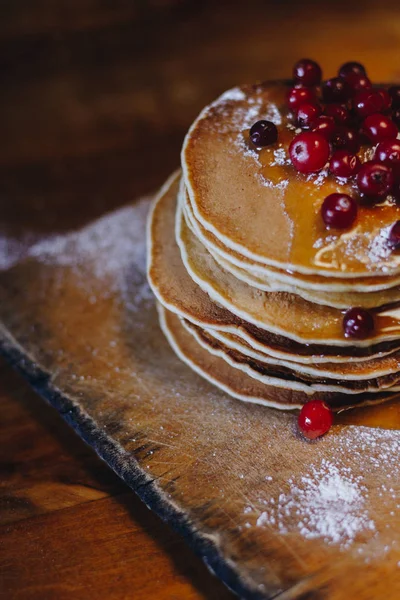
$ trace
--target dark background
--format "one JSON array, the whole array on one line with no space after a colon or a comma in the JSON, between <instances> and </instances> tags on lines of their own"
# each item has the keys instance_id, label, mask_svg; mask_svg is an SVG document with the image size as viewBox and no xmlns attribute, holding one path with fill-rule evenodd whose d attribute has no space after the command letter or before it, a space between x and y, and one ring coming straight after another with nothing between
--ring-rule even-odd
<instances>
[{"instance_id":1,"label":"dark background","mask_svg":"<svg viewBox=\"0 0 400 600\"><path fill-rule=\"evenodd\" d=\"M242 82L290 76L293 63L302 56L319 60L327 76L333 76L338 66L349 59L364 62L373 81L400 81L400 0L319 2L273 1L198 2L187 0L0 0L0 251L8 252L1 244L1 233L34 237L80 226L96 216L155 190L179 163L179 152L185 132L201 108L225 89ZM0 363L0 597L44 600L69 598L202 599L231 597L177 537L160 523L28 387L5 365ZM80 570L68 568L70 556L79 557Z\"/></svg>"}]
</instances>

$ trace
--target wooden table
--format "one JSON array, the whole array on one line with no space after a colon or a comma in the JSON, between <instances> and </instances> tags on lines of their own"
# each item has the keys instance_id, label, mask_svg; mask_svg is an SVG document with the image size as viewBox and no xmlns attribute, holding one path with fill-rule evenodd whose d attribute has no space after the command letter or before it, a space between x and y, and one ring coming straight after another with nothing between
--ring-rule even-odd
<instances>
[{"instance_id":1,"label":"wooden table","mask_svg":"<svg viewBox=\"0 0 400 600\"><path fill-rule=\"evenodd\" d=\"M329 76L347 58L365 61L374 79L399 79L400 11L398 2L309 3L285 2L136 2L88 0L61 0L55 4L45 0L20 0L0 6L0 69L1 83L0 206L1 222L8 230L32 238L68 226L72 228L156 188L179 162L179 151L186 129L201 107L223 90L242 81L288 76L293 62L303 54L318 58ZM29 387L6 364L0 363L0 387L0 597L32 599L62 598L228 598L232 597L170 529L160 522Z\"/></svg>"}]
</instances>

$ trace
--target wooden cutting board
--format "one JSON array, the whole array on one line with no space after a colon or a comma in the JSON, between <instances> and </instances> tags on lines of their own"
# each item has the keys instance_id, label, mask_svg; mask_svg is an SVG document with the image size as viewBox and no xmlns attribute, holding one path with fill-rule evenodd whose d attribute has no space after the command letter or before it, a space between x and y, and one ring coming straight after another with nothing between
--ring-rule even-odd
<instances>
[{"instance_id":1,"label":"wooden cutting board","mask_svg":"<svg viewBox=\"0 0 400 600\"><path fill-rule=\"evenodd\" d=\"M145 222L149 201L143 200L103 218L77 232L42 239L29 246L10 237L1 261L0 292L1 350L92 447L131 486L144 502L184 536L213 572L243 598L394 599L400 598L400 419L398 403L345 414L326 437L315 443L306 443L297 436L294 415L233 400L198 377L176 358L160 332L153 299L145 279Z\"/></svg>"}]
</instances>

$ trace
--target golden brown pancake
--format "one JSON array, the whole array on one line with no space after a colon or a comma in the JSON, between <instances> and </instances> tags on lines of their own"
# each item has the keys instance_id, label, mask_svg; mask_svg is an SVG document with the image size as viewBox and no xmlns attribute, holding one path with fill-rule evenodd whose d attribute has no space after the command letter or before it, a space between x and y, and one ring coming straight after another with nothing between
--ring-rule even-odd
<instances>
[{"instance_id":1,"label":"golden brown pancake","mask_svg":"<svg viewBox=\"0 0 400 600\"><path fill-rule=\"evenodd\" d=\"M400 309L396 308L387 311L375 313L375 329L374 336L366 340L350 340L345 338L342 329L343 314L341 310L307 301L297 295L281 292L263 292L234 277L219 265L187 226L179 206L177 211L176 236L184 265L190 276L214 301L238 317L260 328L289 338L300 343L347 346L366 346L383 341L390 341L399 338L400 330ZM164 209L175 212L175 203L171 200L169 206ZM174 232L170 232L171 238Z\"/></svg>"},{"instance_id":2,"label":"golden brown pancake","mask_svg":"<svg viewBox=\"0 0 400 600\"><path fill-rule=\"evenodd\" d=\"M343 184L323 171L317 174L303 175L294 170L288 159L287 148L293 136L284 108L287 85L277 82L236 88L224 94L201 113L188 132L182 152L182 165L185 183L195 218L226 246L263 265L271 265L284 270L291 269L300 273L346 278L400 274L400 255L390 250L386 242L391 225L400 218L399 208L389 201L377 209L364 207L359 212L355 226L348 232L337 234L325 229L320 216L320 207L325 197L334 192L353 193L350 183ZM271 120L279 127L278 146L256 151L248 145L248 128L260 118Z\"/></svg>"},{"instance_id":3,"label":"golden brown pancake","mask_svg":"<svg viewBox=\"0 0 400 600\"><path fill-rule=\"evenodd\" d=\"M328 363L306 364L297 362L293 360L279 359L262 352L256 350L240 337L232 334L214 329L203 329L201 331L208 336L220 342L223 346L238 352L248 357L259 361L268 365L287 368L293 373L298 373L300 377L303 376L321 378L340 379L341 381L377 378L387 375L396 374L400 369L400 353L396 352L379 358L368 361L363 361L340 363ZM183 326L191 331L196 331L200 328L186 319L182 319Z\"/></svg>"},{"instance_id":4,"label":"golden brown pancake","mask_svg":"<svg viewBox=\"0 0 400 600\"><path fill-rule=\"evenodd\" d=\"M272 386L267 386L230 365L223 359L213 355L198 344L194 338L185 329L177 316L158 305L160 317L160 324L175 353L194 370L203 377L232 396L244 401L256 403L280 409L291 409L300 408L311 396L297 390L282 389ZM366 394L357 394L351 395L319 392L317 397L329 403L334 410L344 407L381 402L385 399L391 399L397 395L392 393L381 393L373 396Z\"/></svg>"},{"instance_id":5,"label":"golden brown pancake","mask_svg":"<svg viewBox=\"0 0 400 600\"><path fill-rule=\"evenodd\" d=\"M322 275L314 275L299 273L292 270L283 270L270 265L265 266L225 246L214 234L203 227L195 218L182 179L179 194L179 199L187 221L195 234L208 250L218 254L226 260L249 274L267 281L272 280L307 290L314 290L320 292L351 292L351 293L380 291L384 293L392 288L400 286L400 275L366 277L360 278L344 278L336 277L332 278Z\"/></svg>"},{"instance_id":6,"label":"golden brown pancake","mask_svg":"<svg viewBox=\"0 0 400 600\"><path fill-rule=\"evenodd\" d=\"M295 293L304 299L310 302L341 309L347 309L351 306L359 306L365 308L377 308L391 305L399 303L400 299L400 287L395 287L378 291L356 292L352 291L342 292L329 291L331 292L317 291L312 288L298 286L293 283L287 283L272 276L262 276L247 269L238 266L212 247L205 245L202 238L198 236L199 239L220 267L241 281L261 291L274 292L286 292L291 294ZM181 205L182 212L186 224L194 235L198 235L190 218L186 214L183 206Z\"/></svg>"},{"instance_id":7,"label":"golden brown pancake","mask_svg":"<svg viewBox=\"0 0 400 600\"><path fill-rule=\"evenodd\" d=\"M302 344L259 328L241 319L212 301L209 296L198 287L188 274L183 264L174 236L175 206L179 180L179 174L175 174L167 182L156 199L149 219L148 238L148 275L150 284L159 301L168 309L204 328L211 328L237 335L256 349L276 357L305 363L338 362L365 360L382 356L399 348L399 340L362 347L350 346L332 346L321 344Z\"/></svg>"},{"instance_id":8,"label":"golden brown pancake","mask_svg":"<svg viewBox=\"0 0 400 600\"><path fill-rule=\"evenodd\" d=\"M249 357L249 356L231 348L219 341L205 330L182 320L183 325L195 338L200 345L212 354L222 358L232 366L244 372L248 375L266 384L286 389L295 389L306 393L313 392L333 392L350 394L363 392L374 393L384 390L397 390L400 373L396 371L376 378L375 373L368 362L364 367L363 378L343 379L334 379L330 376L311 376L296 369L294 362L291 367L270 363ZM398 365L398 361L394 361L394 364ZM345 364L342 371L346 371ZM370 376L368 380L365 375Z\"/></svg>"}]
</instances>

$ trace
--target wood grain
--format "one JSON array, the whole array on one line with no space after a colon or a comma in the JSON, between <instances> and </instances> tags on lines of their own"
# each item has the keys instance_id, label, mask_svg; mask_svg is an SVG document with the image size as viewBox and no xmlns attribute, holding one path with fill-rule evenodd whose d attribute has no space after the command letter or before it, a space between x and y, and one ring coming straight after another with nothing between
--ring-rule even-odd
<instances>
[{"instance_id":1,"label":"wood grain","mask_svg":"<svg viewBox=\"0 0 400 600\"><path fill-rule=\"evenodd\" d=\"M142 598L156 597L161 599L184 598L199 600L203 598L228 599L233 595L208 572L206 568L177 535L161 522L62 420L54 410L48 406L1 360L0 367L0 403L2 414L0 424L0 598L52 599L87 598L89 593L96 598L120 599L129 597Z\"/></svg>"},{"instance_id":2,"label":"wood grain","mask_svg":"<svg viewBox=\"0 0 400 600\"><path fill-rule=\"evenodd\" d=\"M187 127L201 108L221 91L239 82L287 76L293 62L301 55L310 55L322 62L325 72L331 76L339 63L352 57L366 62L373 79L399 80L400 9L397 1L312 3L251 1L223 3L157 2L102 2L98 0L64 0L60 2L16 0L0 6L0 133L0 229L32 239L44 233L73 228L142 194L154 190L178 163L180 146ZM121 598L129 596L140 597L176 598L225 597L222 588L171 532L143 507L110 472L19 379L3 366L1 406L1 538L2 567L0 593L6 598L86 598L89 579L95 597ZM88 536L95 524L114 514L118 516L112 525L120 531L132 530L143 550L142 556L124 542L128 563L114 559L119 540L98 544L100 538ZM82 520L88 527L79 527L83 545L94 553L80 554L85 568L75 568L73 589L64 569L72 555L79 550L72 528ZM103 577L97 565L113 561L116 570ZM131 564L140 556L139 572ZM63 536L59 535L58 518L63 525ZM52 547L54 558L44 549ZM90 574L96 568L97 580Z\"/></svg>"}]
</instances>

